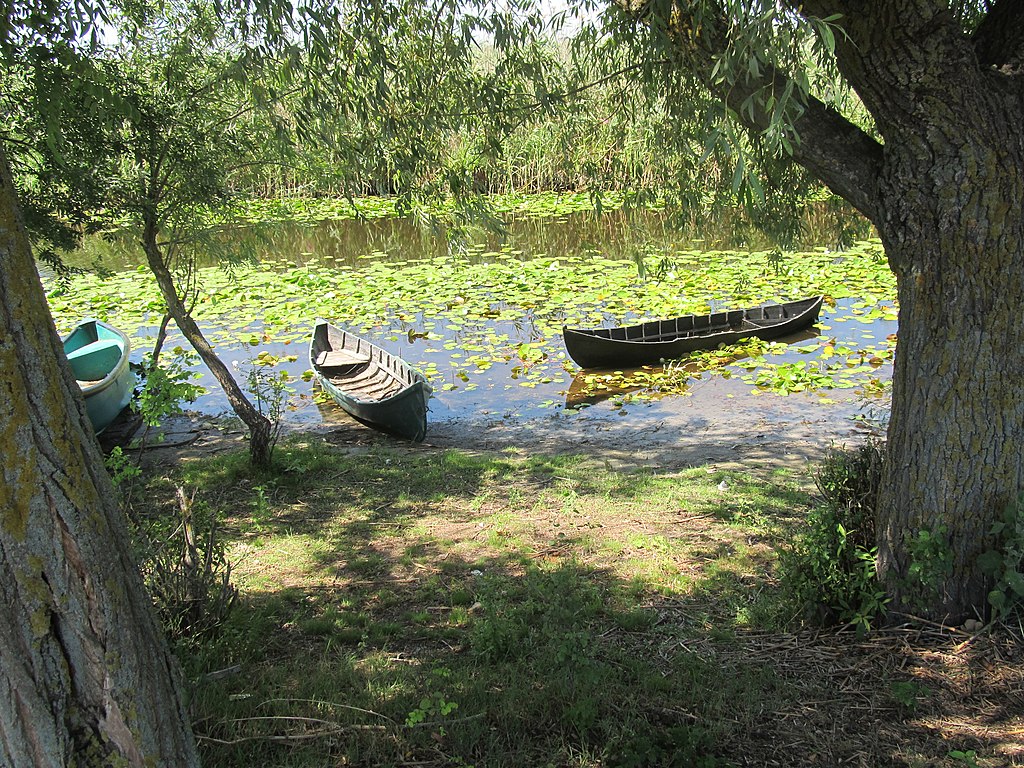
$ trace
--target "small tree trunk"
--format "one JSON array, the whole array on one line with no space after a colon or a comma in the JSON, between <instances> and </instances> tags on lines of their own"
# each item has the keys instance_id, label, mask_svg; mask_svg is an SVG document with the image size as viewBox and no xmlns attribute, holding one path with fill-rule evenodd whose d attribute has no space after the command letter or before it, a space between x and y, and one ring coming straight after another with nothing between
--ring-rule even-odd
<instances>
[{"instance_id":1,"label":"small tree trunk","mask_svg":"<svg viewBox=\"0 0 1024 768\"><path fill-rule=\"evenodd\" d=\"M173 318L169 314L165 313L159 326L151 357L150 366L155 367L158 365L163 345L166 341L167 331L169 324Z\"/></svg>"},{"instance_id":2,"label":"small tree trunk","mask_svg":"<svg viewBox=\"0 0 1024 768\"><path fill-rule=\"evenodd\" d=\"M228 368L220 359L179 297L173 276L167 266L157 239L158 228L153 220L147 220L143 234L143 245L149 266L155 277L163 298L168 308L168 314L173 318L179 329L195 350L222 387L234 411L250 431L250 459L254 467L265 469L271 466L273 445L271 439L273 424L255 408L245 395Z\"/></svg>"},{"instance_id":3,"label":"small tree trunk","mask_svg":"<svg viewBox=\"0 0 1024 768\"><path fill-rule=\"evenodd\" d=\"M186 711L178 691L180 680L131 553L126 526L86 415L81 393L67 364L43 292L18 210L7 160L0 145L0 457L0 672L0 766L124 765L135 766L197 766L198 759Z\"/></svg>"}]
</instances>

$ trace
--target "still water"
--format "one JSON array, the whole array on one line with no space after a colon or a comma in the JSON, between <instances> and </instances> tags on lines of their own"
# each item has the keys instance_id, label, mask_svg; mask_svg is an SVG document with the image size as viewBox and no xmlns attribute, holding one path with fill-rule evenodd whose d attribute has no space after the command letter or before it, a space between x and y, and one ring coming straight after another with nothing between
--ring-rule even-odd
<instances>
[{"instance_id":1,"label":"still water","mask_svg":"<svg viewBox=\"0 0 1024 768\"><path fill-rule=\"evenodd\" d=\"M666 395L658 384L624 387L601 395L583 386L584 375L566 358L560 337L525 309L517 318L485 320L487 332L507 338L509 348L527 344L540 350L532 367L515 355L494 359L468 376L463 363L476 337L465 326L434 322L429 340L416 332L425 319L405 317L396 305L387 320L363 332L370 340L427 370L434 392L430 405L428 437L466 430L523 437L524 432L584 435L610 429L652 430L669 423L676 427L715 431L728 414L742 419L731 429L743 431L751 413L792 421L806 420L809 412L827 410L834 419L847 420L876 410L880 400L865 395L866 391L879 392L891 377L891 359L877 360L869 374L861 377L868 386L779 394L754 386L751 372L738 361L692 377ZM590 253L634 263L639 273L657 268L662 255L684 248L764 249L766 244L735 222L710 233L696 233L661 213L617 212L510 221L504 233L479 231L457 243L406 220L342 221L250 227L226 232L208 256L213 263L228 251L257 261L269 271L313 263L319 269L358 269L372 262L403 262L444 255L475 261L491 259L500 251L523 260ZM347 422L348 417L333 402L326 402L304 374L309 369L302 327L290 338L262 338L258 310L252 323L230 328L203 326L222 358L242 370L262 351L281 358L297 356L278 365L293 378L284 425L294 427ZM820 350L826 347L869 351L897 330L893 314L865 321L865 303L854 296L824 307L816 328L765 355L766 366L827 365ZM112 271L136 269L139 252L130 237L92 241L75 257L80 265L99 265ZM202 365L196 366L207 392L188 408L211 417L231 412L222 391ZM805 246L833 247L841 235L830 215L807 220ZM132 330L137 360L156 334L158 317ZM842 226L868 235L866 225L845 220ZM609 324L631 322L636 318L620 316ZM186 344L172 333L169 345Z\"/></svg>"}]
</instances>

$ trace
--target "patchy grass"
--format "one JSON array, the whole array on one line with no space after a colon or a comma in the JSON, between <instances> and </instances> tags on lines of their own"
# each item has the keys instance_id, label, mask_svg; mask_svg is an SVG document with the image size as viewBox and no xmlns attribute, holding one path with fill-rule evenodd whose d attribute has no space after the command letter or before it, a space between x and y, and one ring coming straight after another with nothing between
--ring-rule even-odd
<instances>
[{"instance_id":1,"label":"patchy grass","mask_svg":"<svg viewBox=\"0 0 1024 768\"><path fill-rule=\"evenodd\" d=\"M979 766L1020 764L1023 711L1020 643L1007 636L971 636L937 629L897 628L858 641L852 632L813 633L788 631L773 575L777 552L812 506L808 478L786 473L760 474L699 469L616 473L578 456L539 457L339 446L308 437L281 445L275 475L250 476L242 454L222 456L151 474L144 494L136 493L133 513L157 530L170 515L173 484L196 489L195 509L220 520L241 600L217 641L181 653L206 766L494 766L961 765L968 752Z\"/></svg>"}]
</instances>

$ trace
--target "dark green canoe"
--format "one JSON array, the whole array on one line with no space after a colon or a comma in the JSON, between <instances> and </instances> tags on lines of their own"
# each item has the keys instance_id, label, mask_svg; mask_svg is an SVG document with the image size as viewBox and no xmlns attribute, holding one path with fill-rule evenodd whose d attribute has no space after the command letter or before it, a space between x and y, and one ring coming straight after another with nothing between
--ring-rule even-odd
<instances>
[{"instance_id":1,"label":"dark green canoe","mask_svg":"<svg viewBox=\"0 0 1024 768\"><path fill-rule=\"evenodd\" d=\"M802 331L816 322L824 297L818 296L786 303L681 317L612 328L588 329L563 328L563 338L569 356L582 368L616 368L655 364L662 360L671 360L696 351L713 349L753 337L768 340L777 339Z\"/></svg>"},{"instance_id":2,"label":"dark green canoe","mask_svg":"<svg viewBox=\"0 0 1024 768\"><path fill-rule=\"evenodd\" d=\"M132 395L134 378L129 367L130 342L126 334L111 325L95 319L81 321L63 340L64 351L84 396L88 415L96 434L100 434L128 404Z\"/></svg>"},{"instance_id":3,"label":"dark green canoe","mask_svg":"<svg viewBox=\"0 0 1024 768\"><path fill-rule=\"evenodd\" d=\"M422 441L426 435L428 400L432 391L423 374L398 357L362 338L319 319L314 329L309 352L311 366L321 386L348 413L366 425L413 441Z\"/></svg>"}]
</instances>

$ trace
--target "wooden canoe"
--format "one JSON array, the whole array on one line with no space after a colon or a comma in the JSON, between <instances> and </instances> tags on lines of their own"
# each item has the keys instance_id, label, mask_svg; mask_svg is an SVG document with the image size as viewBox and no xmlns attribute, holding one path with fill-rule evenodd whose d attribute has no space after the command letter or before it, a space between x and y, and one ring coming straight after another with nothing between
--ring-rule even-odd
<instances>
[{"instance_id":1,"label":"wooden canoe","mask_svg":"<svg viewBox=\"0 0 1024 768\"><path fill-rule=\"evenodd\" d=\"M366 425L413 441L422 441L426 435L428 402L432 389L422 374L400 358L362 338L322 320L317 320L309 348L310 364L320 385L345 411Z\"/></svg>"},{"instance_id":2,"label":"wooden canoe","mask_svg":"<svg viewBox=\"0 0 1024 768\"><path fill-rule=\"evenodd\" d=\"M568 355L583 368L617 368L637 366L677 358L696 351L713 349L753 337L767 340L781 338L801 331L816 322L823 300L821 296L786 303L700 315L689 315L667 320L657 320L634 325L596 329L563 328L563 335Z\"/></svg>"},{"instance_id":3,"label":"wooden canoe","mask_svg":"<svg viewBox=\"0 0 1024 768\"><path fill-rule=\"evenodd\" d=\"M129 367L130 342L126 334L111 325L98 320L89 319L81 322L63 339L63 349L84 397L88 416L96 434L102 433L129 403L133 392L133 375Z\"/></svg>"}]
</instances>

